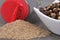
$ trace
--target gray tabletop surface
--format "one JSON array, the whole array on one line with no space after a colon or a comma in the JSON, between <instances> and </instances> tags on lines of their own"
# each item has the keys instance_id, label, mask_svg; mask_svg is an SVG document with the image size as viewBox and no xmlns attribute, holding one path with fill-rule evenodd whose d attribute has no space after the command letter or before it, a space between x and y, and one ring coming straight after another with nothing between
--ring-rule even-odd
<instances>
[{"instance_id":1,"label":"gray tabletop surface","mask_svg":"<svg viewBox=\"0 0 60 40\"><path fill-rule=\"evenodd\" d=\"M42 23L40 19L38 17L33 10L33 7L38 7L36 6L41 5L35 1L37 0L27 0L28 3L30 7L30 11L29 15L26 20L27 21L28 21L37 25L39 25L43 27L43 28L48 30L44 24L45 23ZM50 36L43 38L34 38L30 40L60 40L60 36L52 33ZM42 0L44 1L40 0L43 2L40 2L44 4L40 6L51 4L49 3L52 3L53 0ZM1 12L0 15L0 26L4 25L6 23L3 19L1 15ZM1 8L1 7L3 3L5 0L0 0L0 10ZM13 40L11 39L2 39L4 38L0 39L1 40Z\"/></svg>"}]
</instances>

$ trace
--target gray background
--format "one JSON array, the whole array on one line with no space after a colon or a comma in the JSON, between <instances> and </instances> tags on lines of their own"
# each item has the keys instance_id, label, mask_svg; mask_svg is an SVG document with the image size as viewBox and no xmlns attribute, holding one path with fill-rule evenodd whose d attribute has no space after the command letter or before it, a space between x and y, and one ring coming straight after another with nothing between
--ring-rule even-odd
<instances>
[{"instance_id":1,"label":"gray background","mask_svg":"<svg viewBox=\"0 0 60 40\"><path fill-rule=\"evenodd\" d=\"M30 7L30 11L29 15L26 19L26 21L28 21L34 24L42 26L44 29L48 29L46 27L40 20L33 10L33 7L37 7L40 6L38 5L43 6L45 5L45 6L53 2L53 0L42 0L41 5L39 1L39 5L36 0L27 0L28 3ZM60 40L60 36L57 35L52 33L50 36L43 38L35 38L31 40ZM1 15L1 12L0 15L0 26L4 25L6 23L3 19ZM0 0L0 9L2 5L5 0ZM2 39L4 38L0 39L1 40L13 40L11 39ZM44 5L42 5L42 4L43 4Z\"/></svg>"}]
</instances>

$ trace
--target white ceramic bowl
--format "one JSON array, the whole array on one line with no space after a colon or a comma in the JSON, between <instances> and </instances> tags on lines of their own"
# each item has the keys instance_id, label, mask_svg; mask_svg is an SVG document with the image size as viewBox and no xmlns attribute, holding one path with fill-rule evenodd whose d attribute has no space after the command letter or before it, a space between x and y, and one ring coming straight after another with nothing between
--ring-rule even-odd
<instances>
[{"instance_id":1,"label":"white ceramic bowl","mask_svg":"<svg viewBox=\"0 0 60 40\"><path fill-rule=\"evenodd\" d=\"M60 20L54 19L49 17L45 15L41 12L39 11L40 10L34 7L34 10L38 16L47 27L49 30L56 34L60 35Z\"/></svg>"}]
</instances>

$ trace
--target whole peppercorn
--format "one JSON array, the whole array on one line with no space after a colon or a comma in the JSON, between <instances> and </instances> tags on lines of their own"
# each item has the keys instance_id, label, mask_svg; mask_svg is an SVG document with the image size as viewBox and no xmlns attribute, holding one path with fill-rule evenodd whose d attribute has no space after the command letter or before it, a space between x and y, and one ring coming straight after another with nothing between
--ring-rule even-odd
<instances>
[{"instance_id":1,"label":"whole peppercorn","mask_svg":"<svg viewBox=\"0 0 60 40\"><path fill-rule=\"evenodd\" d=\"M44 11L48 10L46 9L48 8L44 8Z\"/></svg>"},{"instance_id":2,"label":"whole peppercorn","mask_svg":"<svg viewBox=\"0 0 60 40\"><path fill-rule=\"evenodd\" d=\"M60 1L57 5L60 9Z\"/></svg>"},{"instance_id":3,"label":"whole peppercorn","mask_svg":"<svg viewBox=\"0 0 60 40\"><path fill-rule=\"evenodd\" d=\"M60 20L60 16L58 16L58 20Z\"/></svg>"},{"instance_id":4,"label":"whole peppercorn","mask_svg":"<svg viewBox=\"0 0 60 40\"><path fill-rule=\"evenodd\" d=\"M53 8L53 12L58 12L58 9L57 8Z\"/></svg>"},{"instance_id":5,"label":"whole peppercorn","mask_svg":"<svg viewBox=\"0 0 60 40\"><path fill-rule=\"evenodd\" d=\"M56 18L59 16L60 16L60 12L56 13L56 15L57 17Z\"/></svg>"},{"instance_id":6,"label":"whole peppercorn","mask_svg":"<svg viewBox=\"0 0 60 40\"><path fill-rule=\"evenodd\" d=\"M50 13L52 13L52 10L49 10Z\"/></svg>"},{"instance_id":7,"label":"whole peppercorn","mask_svg":"<svg viewBox=\"0 0 60 40\"><path fill-rule=\"evenodd\" d=\"M51 8L56 8L57 7L57 3L53 3Z\"/></svg>"},{"instance_id":8,"label":"whole peppercorn","mask_svg":"<svg viewBox=\"0 0 60 40\"><path fill-rule=\"evenodd\" d=\"M60 6L59 2L57 5L58 8Z\"/></svg>"},{"instance_id":9,"label":"whole peppercorn","mask_svg":"<svg viewBox=\"0 0 60 40\"><path fill-rule=\"evenodd\" d=\"M56 3L58 2L54 3L57 7L57 4L60 2Z\"/></svg>"},{"instance_id":10,"label":"whole peppercorn","mask_svg":"<svg viewBox=\"0 0 60 40\"><path fill-rule=\"evenodd\" d=\"M56 13L50 13L50 15L53 19L54 18L56 17Z\"/></svg>"},{"instance_id":11,"label":"whole peppercorn","mask_svg":"<svg viewBox=\"0 0 60 40\"><path fill-rule=\"evenodd\" d=\"M60 8L56 8L58 9L59 12L60 10Z\"/></svg>"},{"instance_id":12,"label":"whole peppercorn","mask_svg":"<svg viewBox=\"0 0 60 40\"><path fill-rule=\"evenodd\" d=\"M51 5L48 5L47 8L48 11L51 7Z\"/></svg>"},{"instance_id":13,"label":"whole peppercorn","mask_svg":"<svg viewBox=\"0 0 60 40\"><path fill-rule=\"evenodd\" d=\"M49 11L45 11L44 13L45 15L49 15Z\"/></svg>"},{"instance_id":14,"label":"whole peppercorn","mask_svg":"<svg viewBox=\"0 0 60 40\"><path fill-rule=\"evenodd\" d=\"M60 17L60 12L58 14Z\"/></svg>"},{"instance_id":15,"label":"whole peppercorn","mask_svg":"<svg viewBox=\"0 0 60 40\"><path fill-rule=\"evenodd\" d=\"M43 9L41 6L40 11L44 13L44 7Z\"/></svg>"}]
</instances>

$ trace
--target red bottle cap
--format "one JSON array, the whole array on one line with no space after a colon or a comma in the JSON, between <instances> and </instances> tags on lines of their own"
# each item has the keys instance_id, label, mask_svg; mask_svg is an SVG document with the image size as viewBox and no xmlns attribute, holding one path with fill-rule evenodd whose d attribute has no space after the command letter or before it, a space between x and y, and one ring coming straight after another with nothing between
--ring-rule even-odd
<instances>
[{"instance_id":1,"label":"red bottle cap","mask_svg":"<svg viewBox=\"0 0 60 40\"><path fill-rule=\"evenodd\" d=\"M24 1L26 0L6 0L2 6L2 15L3 19L7 22L11 22L17 20L15 19L19 19L24 20L28 15L29 11L28 4Z\"/></svg>"}]
</instances>

